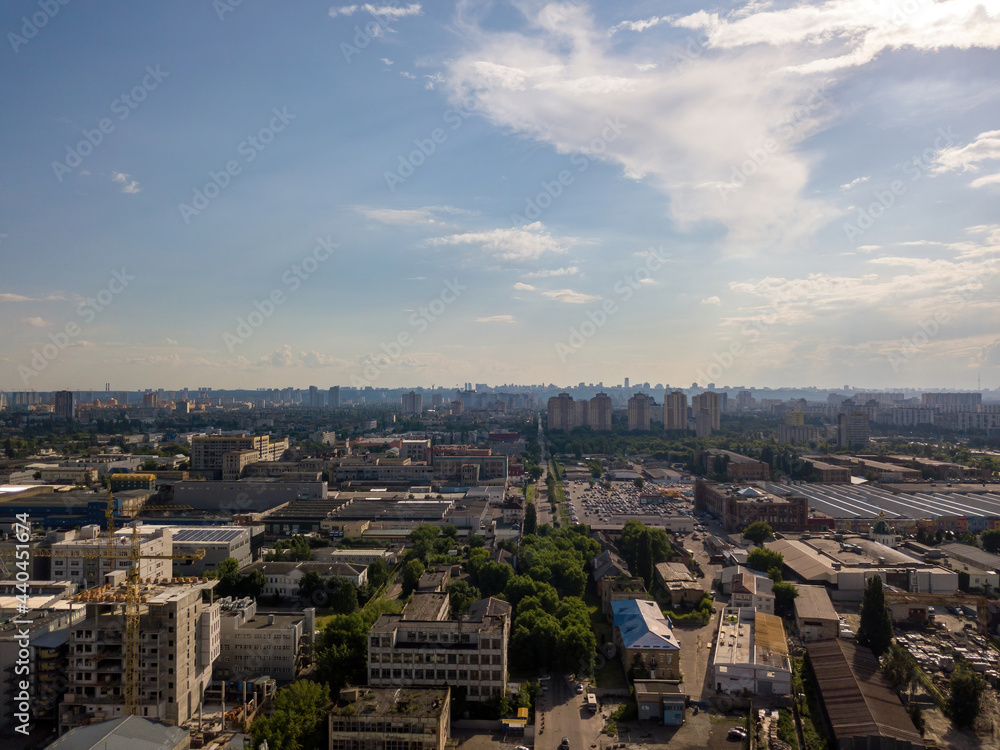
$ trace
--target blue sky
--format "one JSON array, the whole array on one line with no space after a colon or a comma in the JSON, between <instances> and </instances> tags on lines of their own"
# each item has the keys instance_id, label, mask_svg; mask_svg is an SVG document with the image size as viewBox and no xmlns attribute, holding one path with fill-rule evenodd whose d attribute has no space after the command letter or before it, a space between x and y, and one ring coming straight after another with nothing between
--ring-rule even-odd
<instances>
[{"instance_id":1,"label":"blue sky","mask_svg":"<svg viewBox=\"0 0 1000 750\"><path fill-rule=\"evenodd\" d=\"M336 5L307 2L46 3L6 2L0 10L0 133L0 388L256 387L489 383L659 382L673 384L958 387L1000 385L1000 78L1000 1L932 0L722 3L478 1Z\"/></svg>"}]
</instances>

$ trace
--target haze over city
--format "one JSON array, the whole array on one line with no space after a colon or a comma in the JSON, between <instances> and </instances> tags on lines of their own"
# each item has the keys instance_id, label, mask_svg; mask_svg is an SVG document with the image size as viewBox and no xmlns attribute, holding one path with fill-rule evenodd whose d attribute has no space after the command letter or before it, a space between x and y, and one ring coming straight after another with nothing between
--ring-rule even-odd
<instances>
[{"instance_id":1,"label":"haze over city","mask_svg":"<svg viewBox=\"0 0 1000 750\"><path fill-rule=\"evenodd\" d=\"M1000 13L995 2L913 0L897 3L487 2L280 5L222 0L215 3L8 3L0 10L3 50L0 245L0 388L7 390L194 388L459 385L463 383L620 383L624 369L635 383L950 389L1000 386L998 191L1000 187L1000 93L997 80Z\"/></svg>"}]
</instances>

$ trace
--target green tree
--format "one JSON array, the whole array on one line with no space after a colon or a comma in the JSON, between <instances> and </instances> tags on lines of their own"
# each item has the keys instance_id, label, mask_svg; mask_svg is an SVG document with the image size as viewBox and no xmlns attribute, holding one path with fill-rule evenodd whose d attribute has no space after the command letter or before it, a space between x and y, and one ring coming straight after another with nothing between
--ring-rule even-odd
<instances>
[{"instance_id":1,"label":"green tree","mask_svg":"<svg viewBox=\"0 0 1000 750\"><path fill-rule=\"evenodd\" d=\"M328 606L337 614L351 614L359 609L359 590L352 580L344 578L332 578L328 584L329 594Z\"/></svg>"},{"instance_id":2,"label":"green tree","mask_svg":"<svg viewBox=\"0 0 1000 750\"><path fill-rule=\"evenodd\" d=\"M773 536L773 530L771 526L765 522L761 521L757 521L747 526L743 533L743 537L751 541L758 546L762 545L764 541Z\"/></svg>"},{"instance_id":3,"label":"green tree","mask_svg":"<svg viewBox=\"0 0 1000 750\"><path fill-rule=\"evenodd\" d=\"M312 601L315 595L324 601L316 603L325 603L326 599L326 590L325 592L326 581L321 574L315 571L307 571L300 580L298 588L298 595L304 601L308 602ZM321 596L316 593L321 591Z\"/></svg>"},{"instance_id":4,"label":"green tree","mask_svg":"<svg viewBox=\"0 0 1000 750\"><path fill-rule=\"evenodd\" d=\"M441 535L441 529L437 526L429 524L422 524L414 529L409 535L409 539L412 545L411 549L407 553L407 559L417 559L425 563L427 562L431 554L436 549L436 545Z\"/></svg>"},{"instance_id":5,"label":"green tree","mask_svg":"<svg viewBox=\"0 0 1000 750\"><path fill-rule=\"evenodd\" d=\"M514 574L513 568L508 564L488 561L479 568L477 579L479 588L484 596L494 596L503 592Z\"/></svg>"},{"instance_id":6,"label":"green tree","mask_svg":"<svg viewBox=\"0 0 1000 750\"><path fill-rule=\"evenodd\" d=\"M793 584L785 582L778 582L773 584L773 592L775 596L775 605L776 613L782 616L791 616L794 605L794 600L799 594L797 589Z\"/></svg>"},{"instance_id":7,"label":"green tree","mask_svg":"<svg viewBox=\"0 0 1000 750\"><path fill-rule=\"evenodd\" d=\"M994 554L1000 552L1000 529L991 529L982 532L980 539L981 538L983 549Z\"/></svg>"},{"instance_id":8,"label":"green tree","mask_svg":"<svg viewBox=\"0 0 1000 750\"><path fill-rule=\"evenodd\" d=\"M480 591L466 580L458 580L451 583L448 587L449 598L452 616L456 617L467 613L470 605L474 602L482 598Z\"/></svg>"},{"instance_id":9,"label":"green tree","mask_svg":"<svg viewBox=\"0 0 1000 750\"><path fill-rule=\"evenodd\" d=\"M901 693L906 691L917 676L916 664L909 652L899 644L893 643L880 660L880 670L888 682L896 691Z\"/></svg>"},{"instance_id":10,"label":"green tree","mask_svg":"<svg viewBox=\"0 0 1000 750\"><path fill-rule=\"evenodd\" d=\"M384 558L378 558L369 564L367 571L367 580L369 585L376 590L382 587L388 580L390 575L390 571L387 563Z\"/></svg>"},{"instance_id":11,"label":"green tree","mask_svg":"<svg viewBox=\"0 0 1000 750\"><path fill-rule=\"evenodd\" d=\"M484 538L478 535L474 535L469 538L469 542L468 542L470 549L481 548L485 547L486 543Z\"/></svg>"},{"instance_id":12,"label":"green tree","mask_svg":"<svg viewBox=\"0 0 1000 750\"><path fill-rule=\"evenodd\" d=\"M534 502L527 502L525 509L525 513L523 527L523 534L535 534L537 530L537 509Z\"/></svg>"},{"instance_id":13,"label":"green tree","mask_svg":"<svg viewBox=\"0 0 1000 750\"><path fill-rule=\"evenodd\" d=\"M777 568L780 571L783 565L783 555L777 551L762 547L758 547L750 551L747 557L747 566L751 569L766 573L773 568Z\"/></svg>"},{"instance_id":14,"label":"green tree","mask_svg":"<svg viewBox=\"0 0 1000 750\"><path fill-rule=\"evenodd\" d=\"M891 615L885 601L883 584L880 575L875 575L867 582L863 595L860 614L860 623L857 634L857 642L861 645L870 648L876 657L881 657L888 649L892 641L893 632Z\"/></svg>"},{"instance_id":15,"label":"green tree","mask_svg":"<svg viewBox=\"0 0 1000 750\"><path fill-rule=\"evenodd\" d=\"M325 717L330 705L330 694L328 686L309 680L299 680L276 693L272 715L260 718L252 725L251 740L252 747L258 748L265 739L270 750L301 750L322 745L325 729Z\"/></svg>"},{"instance_id":16,"label":"green tree","mask_svg":"<svg viewBox=\"0 0 1000 750\"><path fill-rule=\"evenodd\" d=\"M420 578L425 570L424 564L418 559L413 559L406 563L403 568L402 575L402 589L404 596L413 592L416 588Z\"/></svg>"},{"instance_id":17,"label":"green tree","mask_svg":"<svg viewBox=\"0 0 1000 750\"><path fill-rule=\"evenodd\" d=\"M266 578L263 572L255 569L244 575L240 579L238 586L241 596L247 597L258 598L263 592L266 585Z\"/></svg>"},{"instance_id":18,"label":"green tree","mask_svg":"<svg viewBox=\"0 0 1000 750\"><path fill-rule=\"evenodd\" d=\"M972 726L981 711L981 700L984 690L984 683L981 677L965 662L959 662L950 679L948 705L950 717L957 727Z\"/></svg>"}]
</instances>

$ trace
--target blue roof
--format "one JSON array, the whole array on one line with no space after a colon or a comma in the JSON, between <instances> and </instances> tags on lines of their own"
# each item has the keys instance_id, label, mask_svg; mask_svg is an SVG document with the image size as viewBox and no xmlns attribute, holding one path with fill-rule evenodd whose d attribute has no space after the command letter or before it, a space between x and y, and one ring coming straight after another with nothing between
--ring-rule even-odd
<instances>
[{"instance_id":1,"label":"blue roof","mask_svg":"<svg viewBox=\"0 0 1000 750\"><path fill-rule=\"evenodd\" d=\"M623 600L612 602L613 624L618 629L624 648L641 648L678 650L680 646L672 631L670 621L664 616L655 602L647 600Z\"/></svg>"}]
</instances>

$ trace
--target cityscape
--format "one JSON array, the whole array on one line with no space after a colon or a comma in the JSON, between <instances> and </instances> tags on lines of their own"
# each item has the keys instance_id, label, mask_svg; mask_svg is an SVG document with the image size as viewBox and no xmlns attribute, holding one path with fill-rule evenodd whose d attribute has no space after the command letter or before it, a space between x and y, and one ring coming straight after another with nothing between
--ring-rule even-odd
<instances>
[{"instance_id":1,"label":"cityscape","mask_svg":"<svg viewBox=\"0 0 1000 750\"><path fill-rule=\"evenodd\" d=\"M1000 748L1000 325L1000 3L996 0L679 0L379 0L375 3L11 0L0 7L0 392L0 736L11 750L980 750Z\"/></svg>"}]
</instances>

